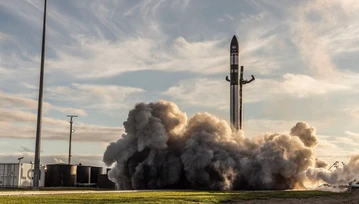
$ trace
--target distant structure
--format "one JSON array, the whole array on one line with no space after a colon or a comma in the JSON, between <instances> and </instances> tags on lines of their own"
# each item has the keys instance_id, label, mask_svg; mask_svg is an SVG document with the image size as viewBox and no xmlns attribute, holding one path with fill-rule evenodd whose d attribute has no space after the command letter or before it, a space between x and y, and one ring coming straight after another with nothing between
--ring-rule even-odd
<instances>
[{"instance_id":1,"label":"distant structure","mask_svg":"<svg viewBox=\"0 0 359 204\"><path fill-rule=\"evenodd\" d=\"M47 165L40 165L40 170L39 179L38 183L39 187L89 187L105 189L116 189L115 183L114 183L108 179L108 169L105 173L103 167L81 165L67 164L49 164ZM0 163L0 189L5 188L29 188L33 187L34 179L33 175L34 169L34 162L26 163L20 163Z\"/></svg>"},{"instance_id":2,"label":"distant structure","mask_svg":"<svg viewBox=\"0 0 359 204\"><path fill-rule=\"evenodd\" d=\"M26 163L21 163L19 160L19 163L0 163L0 188L28 188L33 186L34 180L33 181L34 164L31 162L30 164ZM43 187L45 182L45 167L44 165L40 165L39 181L38 182L39 187Z\"/></svg>"},{"instance_id":3,"label":"distant structure","mask_svg":"<svg viewBox=\"0 0 359 204\"><path fill-rule=\"evenodd\" d=\"M45 187L92 187L110 189L115 189L115 184L108 179L107 173L103 175L103 167L89 166L84 165L64 164L48 164L46 171L45 183Z\"/></svg>"},{"instance_id":4,"label":"distant structure","mask_svg":"<svg viewBox=\"0 0 359 204\"><path fill-rule=\"evenodd\" d=\"M343 162L336 161L327 169L329 170L333 168L334 166L336 169L339 168L339 164L342 163L343 167L345 167L345 163Z\"/></svg>"},{"instance_id":5,"label":"distant structure","mask_svg":"<svg viewBox=\"0 0 359 204\"><path fill-rule=\"evenodd\" d=\"M254 76L252 74L250 80L244 80L243 78L243 74L244 68L245 67L241 66L240 73L240 77L238 77L239 72L238 68L239 64L239 50L238 41L235 35L234 35L231 41L230 48L230 78L226 75L226 80L231 83L230 84L230 123L232 127L236 130L242 130L243 112L242 100L242 96L243 90L242 92L243 85L247 84L255 80ZM239 102L238 104L238 100L239 98Z\"/></svg>"}]
</instances>

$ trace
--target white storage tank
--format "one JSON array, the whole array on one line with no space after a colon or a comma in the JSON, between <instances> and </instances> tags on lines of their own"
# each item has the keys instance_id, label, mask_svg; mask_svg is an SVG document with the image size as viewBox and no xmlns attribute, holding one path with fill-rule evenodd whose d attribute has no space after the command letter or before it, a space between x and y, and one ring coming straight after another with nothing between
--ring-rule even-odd
<instances>
[{"instance_id":1,"label":"white storage tank","mask_svg":"<svg viewBox=\"0 0 359 204\"><path fill-rule=\"evenodd\" d=\"M32 187L33 183L33 174L34 164L18 163L0 163L0 188L7 188L28 187ZM45 166L40 166L40 175L39 186L42 187L44 186L45 176Z\"/></svg>"}]
</instances>

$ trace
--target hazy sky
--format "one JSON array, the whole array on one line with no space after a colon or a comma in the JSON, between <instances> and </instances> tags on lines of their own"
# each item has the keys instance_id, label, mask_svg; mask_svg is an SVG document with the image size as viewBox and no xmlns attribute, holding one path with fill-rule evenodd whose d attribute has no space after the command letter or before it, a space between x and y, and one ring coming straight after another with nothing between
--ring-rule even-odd
<instances>
[{"instance_id":1,"label":"hazy sky","mask_svg":"<svg viewBox=\"0 0 359 204\"><path fill-rule=\"evenodd\" d=\"M120 137L128 112L136 103L156 101L163 99L175 102L190 117L197 112L208 112L228 121L229 117L229 85L225 78L229 73L229 44L233 34L237 35L240 46L240 64L245 66L245 79L255 74L256 80L252 83L244 86L244 128L246 137L255 137L264 132L287 132L299 121L305 121L317 129L320 143L317 149L319 157L327 161L347 160L349 155L358 153L359 141L359 90L359 4L358 0L305 1L203 0L102 0L48 0L47 42L46 47L44 107L42 142L42 163L54 163L60 160L67 162L69 124L67 114L80 115L74 119L73 152L73 162L100 165L106 146ZM24 162L34 161L36 119L40 61L43 6L43 0L0 0L0 162L17 162L17 157L25 156Z\"/></svg>"}]
</instances>

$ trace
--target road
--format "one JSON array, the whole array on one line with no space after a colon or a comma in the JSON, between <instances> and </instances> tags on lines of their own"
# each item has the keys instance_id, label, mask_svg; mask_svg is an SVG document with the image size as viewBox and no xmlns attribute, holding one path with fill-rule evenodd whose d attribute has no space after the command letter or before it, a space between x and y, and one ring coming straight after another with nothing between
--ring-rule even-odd
<instances>
[{"instance_id":1,"label":"road","mask_svg":"<svg viewBox=\"0 0 359 204\"><path fill-rule=\"evenodd\" d=\"M54 190L36 191L26 190L20 191L22 190L17 190L15 191L0 191L0 196L7 196L26 195L48 195L67 194L80 194L99 193L126 193L145 192L172 191L174 190L108 190L110 191L102 190Z\"/></svg>"}]
</instances>

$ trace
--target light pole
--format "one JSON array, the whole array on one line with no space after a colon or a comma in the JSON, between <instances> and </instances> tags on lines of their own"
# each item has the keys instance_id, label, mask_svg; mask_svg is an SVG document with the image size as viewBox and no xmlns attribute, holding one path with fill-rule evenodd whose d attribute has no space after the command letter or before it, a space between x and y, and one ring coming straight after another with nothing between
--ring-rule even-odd
<instances>
[{"instance_id":1,"label":"light pole","mask_svg":"<svg viewBox=\"0 0 359 204\"><path fill-rule=\"evenodd\" d=\"M25 158L24 157L20 157L19 159L18 157L19 164L21 164L21 160Z\"/></svg>"},{"instance_id":2,"label":"light pole","mask_svg":"<svg viewBox=\"0 0 359 204\"><path fill-rule=\"evenodd\" d=\"M31 168L30 170L32 173L30 181L30 187L31 185L31 179L32 181L33 183L34 181L34 176L33 178L34 173L33 175L34 171L33 170L33 162L31 161L30 160Z\"/></svg>"},{"instance_id":3,"label":"light pole","mask_svg":"<svg viewBox=\"0 0 359 204\"><path fill-rule=\"evenodd\" d=\"M19 165L19 172L20 170L19 176L20 174L19 179L19 186L21 186L21 179L22 175L23 171L22 173L22 166L21 168L22 164L21 166L21 160L25 158L24 157L20 157L19 159L18 157Z\"/></svg>"},{"instance_id":4,"label":"light pole","mask_svg":"<svg viewBox=\"0 0 359 204\"><path fill-rule=\"evenodd\" d=\"M39 91L38 102L37 123L36 135L35 150L35 155L34 162L35 166L34 171L34 175L33 190L39 190L39 186L40 166L40 158L41 142L41 138L42 116L42 111L43 95L44 73L45 48L46 26L46 16L47 0L44 0L44 4L43 25L42 42L41 61L40 74Z\"/></svg>"},{"instance_id":5,"label":"light pole","mask_svg":"<svg viewBox=\"0 0 359 204\"><path fill-rule=\"evenodd\" d=\"M79 117L75 115L67 115L67 117L70 117L70 129L69 144L69 151L68 160L68 164L71 164L71 146L72 138L72 134L74 131L74 129L72 129L73 119L73 117Z\"/></svg>"}]
</instances>

